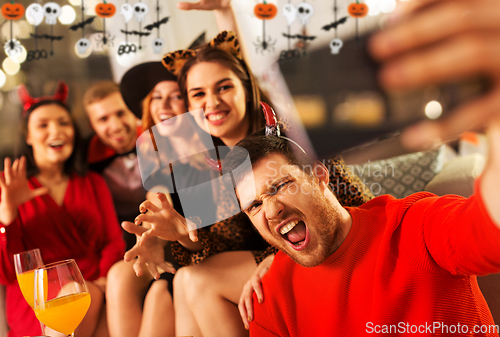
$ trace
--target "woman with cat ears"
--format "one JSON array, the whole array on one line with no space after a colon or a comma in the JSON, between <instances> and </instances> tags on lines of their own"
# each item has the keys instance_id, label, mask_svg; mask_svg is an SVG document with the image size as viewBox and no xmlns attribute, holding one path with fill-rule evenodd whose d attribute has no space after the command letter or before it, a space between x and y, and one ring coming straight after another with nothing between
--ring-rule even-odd
<instances>
[{"instance_id":1,"label":"woman with cat ears","mask_svg":"<svg viewBox=\"0 0 500 337\"><path fill-rule=\"evenodd\" d=\"M141 212L152 211L137 216L136 225L145 222L151 223L151 229L128 228L141 236L143 242L153 235L165 240L176 241L180 238L189 238L199 246L195 249L189 249L175 241L172 245L172 251L179 264L185 267L178 270L174 279L174 298L176 335L209 336L246 336L245 324L240 321L237 305L244 285L256 270L258 265L267 257L266 264L271 264L274 250L260 237L244 214L239 212L239 206L228 201L225 197L230 192L221 188L217 210L220 218L226 219L210 226L189 231L185 219L175 212L162 194L157 195L162 205L157 207L147 200L140 206ZM265 127L266 121L260 105L261 93L252 74L241 55L238 41L234 33L225 31L221 33L205 47L197 50L182 50L167 54L162 62L167 69L178 76L179 87L187 107L201 129L209 132L220 145L233 146L243 138ZM352 187L352 193L337 194L339 201L346 206L357 206L370 199L371 195L363 190L361 181L343 168L343 161L337 157L328 162L332 181ZM220 166L217 159L209 158L208 162L215 170ZM132 258L133 254L126 253L126 258Z\"/></svg>"},{"instance_id":2,"label":"woman with cat ears","mask_svg":"<svg viewBox=\"0 0 500 337\"><path fill-rule=\"evenodd\" d=\"M10 328L9 337L18 337L28 335L41 335L40 325L33 311L24 299L16 279L12 256L17 253L38 248L45 264L68 259L75 259L87 284L92 300L90 308L76 332L78 336L92 336L105 332L104 297L107 272L113 264L121 259L125 246L110 193L104 180L98 174L85 171L80 153L81 146L78 131L66 102L68 95L68 86L61 81L53 95L35 98L31 97L24 86L20 86L19 93L23 108L21 120L21 134L18 153L21 157L13 162L7 157L4 163L4 171L0 176L0 282L7 285L7 301L8 323Z\"/></svg>"}]
</instances>

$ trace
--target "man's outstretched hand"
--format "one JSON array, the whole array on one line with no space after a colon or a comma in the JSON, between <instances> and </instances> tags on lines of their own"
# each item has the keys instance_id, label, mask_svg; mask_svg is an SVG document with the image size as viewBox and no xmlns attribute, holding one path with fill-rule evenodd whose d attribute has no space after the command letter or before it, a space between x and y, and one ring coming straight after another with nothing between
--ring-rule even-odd
<instances>
[{"instance_id":1,"label":"man's outstretched hand","mask_svg":"<svg viewBox=\"0 0 500 337\"><path fill-rule=\"evenodd\" d=\"M483 129L493 117L500 114L500 49L500 7L492 0L415 0L402 4L391 19L392 23L390 27L372 38L369 47L372 54L382 65L380 77L382 85L389 89L407 89L465 78L485 75L491 83L491 90L480 98L460 106L444 120L419 124L409 129L403 134L402 141L408 147L414 149L422 149L437 143L458 137L464 130Z\"/></svg>"}]
</instances>

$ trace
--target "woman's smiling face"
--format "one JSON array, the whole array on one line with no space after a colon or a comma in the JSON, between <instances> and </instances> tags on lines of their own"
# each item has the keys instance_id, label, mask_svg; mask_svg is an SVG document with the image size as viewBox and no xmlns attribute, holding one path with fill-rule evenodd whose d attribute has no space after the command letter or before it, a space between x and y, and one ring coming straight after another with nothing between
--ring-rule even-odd
<instances>
[{"instance_id":1,"label":"woman's smiling face","mask_svg":"<svg viewBox=\"0 0 500 337\"><path fill-rule=\"evenodd\" d=\"M214 136L221 138L226 145L234 145L246 136L248 132L250 123L249 116L246 112L247 100L247 96L243 84L233 71L216 62L201 62L194 65L187 74L186 83L189 106L190 111L199 109L203 109L203 114L195 114L195 117L200 127Z\"/></svg>"},{"instance_id":2,"label":"woman's smiling face","mask_svg":"<svg viewBox=\"0 0 500 337\"><path fill-rule=\"evenodd\" d=\"M166 136L174 134L181 127L180 118L173 118L183 114L186 112L185 105L180 93L178 83L174 81L163 81L156 84L151 93L150 110L151 116L160 134Z\"/></svg>"},{"instance_id":3,"label":"woman's smiling face","mask_svg":"<svg viewBox=\"0 0 500 337\"><path fill-rule=\"evenodd\" d=\"M71 156L74 148L74 142L75 132L73 124L69 114L65 109L57 104L47 104L36 108L29 116L27 131L26 143L32 147L35 161L38 167L62 164Z\"/></svg>"}]
</instances>

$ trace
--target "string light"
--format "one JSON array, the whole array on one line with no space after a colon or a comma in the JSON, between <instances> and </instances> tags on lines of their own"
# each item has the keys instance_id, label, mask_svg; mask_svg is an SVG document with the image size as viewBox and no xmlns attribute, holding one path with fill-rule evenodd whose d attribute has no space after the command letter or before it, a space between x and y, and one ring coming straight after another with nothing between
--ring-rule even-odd
<instances>
[{"instance_id":1,"label":"string light","mask_svg":"<svg viewBox=\"0 0 500 337\"><path fill-rule=\"evenodd\" d=\"M20 69L20 64L16 62L9 57L5 58L2 64L2 67L5 72L6 73L10 75L15 75Z\"/></svg>"},{"instance_id":2,"label":"string light","mask_svg":"<svg viewBox=\"0 0 500 337\"><path fill-rule=\"evenodd\" d=\"M5 74L1 69L0 71L0 88L3 87L6 82L6 78L7 79Z\"/></svg>"},{"instance_id":3,"label":"string light","mask_svg":"<svg viewBox=\"0 0 500 337\"><path fill-rule=\"evenodd\" d=\"M66 5L61 8L61 14L58 19L62 25L69 25L73 23L75 21L76 17L76 13L72 6L68 5Z\"/></svg>"},{"instance_id":4,"label":"string light","mask_svg":"<svg viewBox=\"0 0 500 337\"><path fill-rule=\"evenodd\" d=\"M426 116L430 119L436 119L440 117L442 113L443 110L441 104L437 101L432 101L428 102L425 108L425 112Z\"/></svg>"}]
</instances>

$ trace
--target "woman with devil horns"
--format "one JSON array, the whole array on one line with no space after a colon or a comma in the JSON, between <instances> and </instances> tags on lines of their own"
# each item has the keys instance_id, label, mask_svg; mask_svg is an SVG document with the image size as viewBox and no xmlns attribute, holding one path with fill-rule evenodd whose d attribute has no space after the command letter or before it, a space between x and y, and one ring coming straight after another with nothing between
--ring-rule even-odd
<instances>
[{"instance_id":1,"label":"woman with devil horns","mask_svg":"<svg viewBox=\"0 0 500 337\"><path fill-rule=\"evenodd\" d=\"M77 330L77 336L107 336L103 306L106 276L110 267L121 258L125 247L109 190L101 177L94 173L86 173L80 162L80 139L74 122L66 103L69 89L65 83L60 82L53 96L32 98L24 87L19 88L20 99L24 103L21 121L20 157L12 162L9 158L5 158L4 171L0 178L0 281L7 286L7 301L8 323L10 328L9 337L19 337L27 335L40 335L40 325L29 305L24 299L16 279L12 255L23 251L39 248L45 264L68 259L75 259L88 286L92 301L89 311ZM51 336L56 336L57 332L51 332Z\"/></svg>"},{"instance_id":2,"label":"woman with devil horns","mask_svg":"<svg viewBox=\"0 0 500 337\"><path fill-rule=\"evenodd\" d=\"M130 223L123 223L126 229L142 236L143 242L153 235L176 243L172 244L173 253L180 265L190 267L178 269L174 281L174 301L176 320L176 335L209 336L247 336L238 314L237 304L244 285L262 260L268 256L267 261L272 260L273 249L267 245L254 230L244 214L238 213L239 207L223 196L231 192L223 189L219 193L218 212L223 221L193 231L186 220L171 208L164 195L160 194L161 208L147 201L141 205L141 212L148 210L147 214L137 216L136 223L151 222L153 228L147 231ZM240 140L265 126L266 122L260 106L261 94L252 75L241 56L236 36L231 32L222 32L206 47L199 50L186 50L169 53L163 58L163 65L179 77L179 86L186 103L194 118L199 126L227 146L233 146ZM371 197L363 191L359 180L346 172L341 159L335 158L329 162L331 181L351 187L349 191L337 194L340 201L347 205L360 205ZM277 129L274 115L268 110L267 119L270 133ZM124 256L129 259L136 255L139 250L136 246ZM215 170L220 167L218 160L207 159ZM188 247L182 243L187 237L192 239L192 245ZM157 265L153 261L148 269Z\"/></svg>"}]
</instances>

